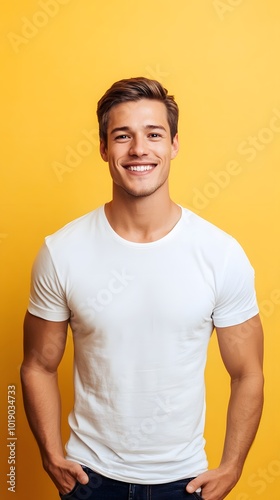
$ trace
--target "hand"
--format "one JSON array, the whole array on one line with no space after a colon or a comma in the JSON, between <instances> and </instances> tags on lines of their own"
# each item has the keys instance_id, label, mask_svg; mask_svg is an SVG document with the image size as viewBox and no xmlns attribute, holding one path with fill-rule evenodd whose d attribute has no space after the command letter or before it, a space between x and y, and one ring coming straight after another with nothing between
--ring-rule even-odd
<instances>
[{"instance_id":1,"label":"hand","mask_svg":"<svg viewBox=\"0 0 280 500\"><path fill-rule=\"evenodd\" d=\"M83 471L82 467L78 463L67 460L64 457L57 460L53 463L44 464L44 467L60 493L64 495L70 492L75 486L76 482L78 482L81 484L86 484L89 482L89 478L87 474Z\"/></svg>"},{"instance_id":2,"label":"hand","mask_svg":"<svg viewBox=\"0 0 280 500\"><path fill-rule=\"evenodd\" d=\"M238 473L230 471L221 466L216 469L213 469L199 475L194 479L187 485L186 489L188 493L192 493L201 487L202 490L202 496L203 500L223 500L229 493L238 481L239 477Z\"/></svg>"}]
</instances>

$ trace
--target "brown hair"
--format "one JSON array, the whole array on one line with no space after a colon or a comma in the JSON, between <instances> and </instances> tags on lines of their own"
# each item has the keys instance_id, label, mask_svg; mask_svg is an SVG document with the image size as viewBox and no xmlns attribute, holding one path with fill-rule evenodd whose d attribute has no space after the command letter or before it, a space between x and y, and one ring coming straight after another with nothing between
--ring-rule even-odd
<instances>
[{"instance_id":1,"label":"brown hair","mask_svg":"<svg viewBox=\"0 0 280 500\"><path fill-rule=\"evenodd\" d=\"M161 101L166 106L168 123L170 128L171 137L172 141L178 130L178 118L179 112L177 104L173 96L167 94L168 92L158 81L149 79L144 77L136 77L138 78L123 79L114 83L106 92L98 102L97 110L97 114L99 125L99 135L101 140L107 145L107 134L109 114L112 107L118 104L130 101L137 101L141 99L149 99Z\"/></svg>"}]
</instances>

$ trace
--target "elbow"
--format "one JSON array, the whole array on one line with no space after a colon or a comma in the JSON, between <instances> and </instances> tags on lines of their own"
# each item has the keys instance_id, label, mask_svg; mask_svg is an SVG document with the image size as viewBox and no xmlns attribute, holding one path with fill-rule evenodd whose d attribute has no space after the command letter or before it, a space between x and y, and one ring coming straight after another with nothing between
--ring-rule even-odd
<instances>
[{"instance_id":1,"label":"elbow","mask_svg":"<svg viewBox=\"0 0 280 500\"><path fill-rule=\"evenodd\" d=\"M20 370L20 375L21 385L23 390L27 387L30 382L30 378L32 375L32 370L24 361L21 365Z\"/></svg>"},{"instance_id":2,"label":"elbow","mask_svg":"<svg viewBox=\"0 0 280 500\"><path fill-rule=\"evenodd\" d=\"M248 373L235 377L231 377L231 388L233 392L234 392L240 388L241 390L244 389L244 393L251 397L255 397L263 402L264 394L264 387L265 383L263 371L261 369L260 371Z\"/></svg>"}]
</instances>

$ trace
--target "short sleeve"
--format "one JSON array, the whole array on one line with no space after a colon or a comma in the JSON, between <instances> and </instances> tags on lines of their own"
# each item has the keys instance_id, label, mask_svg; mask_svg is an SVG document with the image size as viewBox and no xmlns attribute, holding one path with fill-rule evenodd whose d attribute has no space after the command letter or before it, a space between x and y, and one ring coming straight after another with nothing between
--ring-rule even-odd
<instances>
[{"instance_id":1,"label":"short sleeve","mask_svg":"<svg viewBox=\"0 0 280 500\"><path fill-rule=\"evenodd\" d=\"M215 307L212 315L214 325L218 327L224 327L236 325L248 320L259 312L256 298L255 287L255 273L244 251L236 240L232 239L231 245L225 261L225 265L217 283L217 298Z\"/></svg>"},{"instance_id":2,"label":"short sleeve","mask_svg":"<svg viewBox=\"0 0 280 500\"><path fill-rule=\"evenodd\" d=\"M45 243L40 250L34 263L32 269L31 286L28 310L30 313L38 317L51 321L64 321L70 317L70 311L68 307L63 287L59 279L48 248Z\"/></svg>"}]
</instances>

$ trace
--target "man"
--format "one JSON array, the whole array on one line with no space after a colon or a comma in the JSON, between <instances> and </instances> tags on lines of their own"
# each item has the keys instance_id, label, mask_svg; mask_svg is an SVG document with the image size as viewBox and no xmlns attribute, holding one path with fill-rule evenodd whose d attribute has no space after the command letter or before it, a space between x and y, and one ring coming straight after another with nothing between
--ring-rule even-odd
<instances>
[{"instance_id":1,"label":"man","mask_svg":"<svg viewBox=\"0 0 280 500\"><path fill-rule=\"evenodd\" d=\"M99 102L97 111L100 129L100 150L103 161L108 162L113 184L112 200L104 206L78 219L47 238L34 264L30 301L25 321L25 351L22 369L23 392L28 420L40 448L43 465L64 499L127 500L137 499L168 500L202 497L206 500L222 500L239 480L244 462L257 430L262 409L263 389L262 360L262 332L254 290L254 273L243 251L233 238L170 199L168 185L170 162L178 153L178 108L174 99L158 82L144 78L134 78L114 83ZM204 371L208 341L215 326L222 358L231 379L231 390L223 455L219 468L208 470L204 447ZM75 405L69 417L71 434L64 453L60 431L60 398L56 373L65 347L68 323L72 328L75 351L74 377L75 383Z\"/></svg>"}]
</instances>

